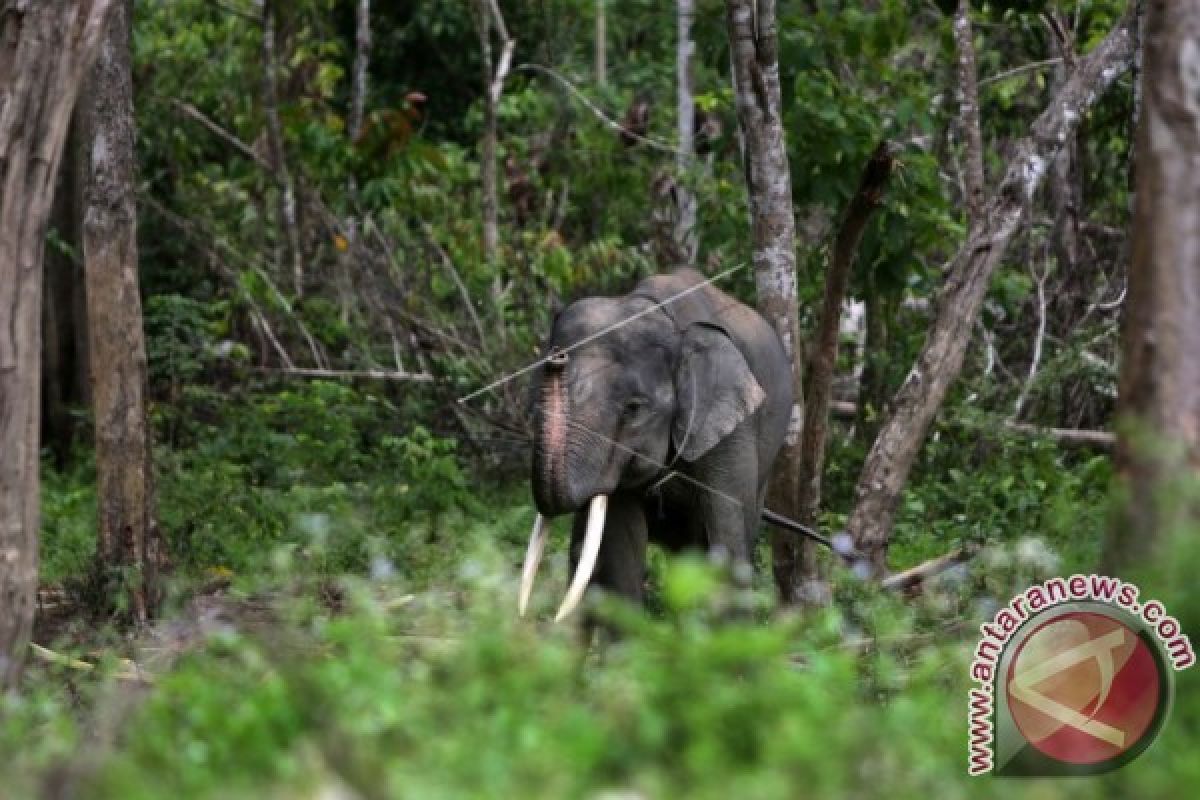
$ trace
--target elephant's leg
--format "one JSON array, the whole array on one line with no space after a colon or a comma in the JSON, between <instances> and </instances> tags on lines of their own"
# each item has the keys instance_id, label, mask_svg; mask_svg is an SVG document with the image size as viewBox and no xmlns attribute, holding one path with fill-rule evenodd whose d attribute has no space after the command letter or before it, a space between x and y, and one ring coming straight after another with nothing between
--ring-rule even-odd
<instances>
[{"instance_id":1,"label":"elephant's leg","mask_svg":"<svg viewBox=\"0 0 1200 800\"><path fill-rule=\"evenodd\" d=\"M754 449L741 442L728 439L718 445L697 468L694 477L704 488L697 486L691 519L691 525L696 539L707 543L709 549L722 551L734 563L752 564L752 550L760 513L756 463Z\"/></svg>"},{"instance_id":2,"label":"elephant's leg","mask_svg":"<svg viewBox=\"0 0 1200 800\"><path fill-rule=\"evenodd\" d=\"M599 586L639 604L643 601L647 542L647 523L640 499L631 495L617 494L610 497L603 536L591 585ZM574 516L570 553L571 574L573 575L580 556L586 525L587 514L582 512Z\"/></svg>"}]
</instances>

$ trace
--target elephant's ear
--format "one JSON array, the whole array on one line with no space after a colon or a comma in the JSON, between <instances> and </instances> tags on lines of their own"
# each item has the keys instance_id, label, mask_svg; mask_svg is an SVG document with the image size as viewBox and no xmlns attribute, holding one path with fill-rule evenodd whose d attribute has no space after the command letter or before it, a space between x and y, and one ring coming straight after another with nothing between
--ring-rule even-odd
<instances>
[{"instance_id":1,"label":"elephant's ear","mask_svg":"<svg viewBox=\"0 0 1200 800\"><path fill-rule=\"evenodd\" d=\"M675 377L677 408L672 427L672 438L677 453L684 461L694 461L707 452L758 409L765 395L744 357L723 329L706 323L697 323L688 327L684 334L679 364Z\"/></svg>"}]
</instances>

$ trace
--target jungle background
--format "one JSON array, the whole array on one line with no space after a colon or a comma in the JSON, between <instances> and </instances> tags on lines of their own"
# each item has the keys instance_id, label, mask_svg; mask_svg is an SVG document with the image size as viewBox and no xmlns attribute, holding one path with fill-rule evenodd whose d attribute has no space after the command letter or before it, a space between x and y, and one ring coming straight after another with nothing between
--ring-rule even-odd
<instances>
[{"instance_id":1,"label":"jungle background","mask_svg":"<svg viewBox=\"0 0 1200 800\"><path fill-rule=\"evenodd\" d=\"M751 260L753 246L724 2L536 0L490 3L176 0L132 3L130 58L136 125L137 246L153 471L152 512L164 551L161 592L145 615L96 575L98 491L77 163L86 151L76 118L56 193L44 260L40 564L37 620L21 685L0 696L0 795L7 797L967 797L1178 797L1200 781L1200 698L1190 671L1178 675L1177 701L1159 742L1131 766L1100 779L1011 783L966 778L968 661L982 620L1035 579L1097 570L1122 502L1112 461L1122 318L1130 258L1137 71L1125 72L1095 102L1054 162L994 274L958 375L924 442L895 514L886 560L898 572L960 548L971 557L900 594L823 555L826 602L780 606L765 541L753 589L732 588L705 559L653 557L649 609L598 605L621 635L591 649L548 616L566 581L565 523L559 521L529 619L516 619L516 580L533 512L528 489L528 384L519 378L464 402L458 400L535 360L555 312L574 297L625 292L641 277L688 260L710 276ZM799 325L805 339L815 330L839 226L879 143L888 141L895 166L854 255L847 293L862 324L842 330L817 526L827 533L845 528L867 451L924 342L948 266L970 231L969 164L954 27L956 4L913 0L794 0L777 6L781 104L795 212ZM1104 39L1127 11L1122 0L970 3L984 174L990 187L1074 63ZM1192 632L1200 629L1194 520L1128 570ZM693 145L680 160L677 65L681 6L691 6ZM754 274L745 267L720 283L753 305Z\"/></svg>"}]
</instances>

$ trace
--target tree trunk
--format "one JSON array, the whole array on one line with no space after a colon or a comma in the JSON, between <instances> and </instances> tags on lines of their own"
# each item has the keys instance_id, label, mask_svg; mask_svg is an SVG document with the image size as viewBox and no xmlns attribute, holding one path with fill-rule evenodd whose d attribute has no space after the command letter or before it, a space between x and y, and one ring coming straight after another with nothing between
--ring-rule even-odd
<instances>
[{"instance_id":1,"label":"tree trunk","mask_svg":"<svg viewBox=\"0 0 1200 800\"><path fill-rule=\"evenodd\" d=\"M695 48L691 30L695 15L695 0L677 0L677 123L679 140L676 166L678 175L673 199L676 205L673 238L681 257L679 262L687 266L694 266L697 254L696 225L696 198L688 187L689 175L694 159L694 131L695 111L692 82L692 58Z\"/></svg>"},{"instance_id":2,"label":"tree trunk","mask_svg":"<svg viewBox=\"0 0 1200 800\"><path fill-rule=\"evenodd\" d=\"M798 486L798 522L815 527L820 506L822 477L833 381L838 355L841 311L859 243L873 212L881 204L883 192L895 163L888 142L883 142L877 147L864 170L859 187L848 206L834 246L832 259L827 273L821 315L806 376L805 421L802 434Z\"/></svg>"},{"instance_id":3,"label":"tree trunk","mask_svg":"<svg viewBox=\"0 0 1200 800\"><path fill-rule=\"evenodd\" d=\"M357 140L361 132L365 110L368 90L368 78L371 43L370 10L370 0L358 0L356 18L355 57L353 67L351 108L348 129L349 138L353 141Z\"/></svg>"},{"instance_id":4,"label":"tree trunk","mask_svg":"<svg viewBox=\"0 0 1200 800\"><path fill-rule=\"evenodd\" d=\"M80 86L102 36L111 1L41 0L10 0L0 3L0 454L0 631L0 685L11 686L18 680L32 625L36 591L39 512L39 385L40 381L42 262L46 229L71 112Z\"/></svg>"},{"instance_id":5,"label":"tree trunk","mask_svg":"<svg viewBox=\"0 0 1200 800\"><path fill-rule=\"evenodd\" d=\"M804 418L802 352L799 337L796 279L795 224L792 209L791 181L781 109L781 96L774 0L726 0L735 99L744 143L744 160L752 225L753 261L759 309L776 330L793 365L794 405L785 443L778 458L768 495L769 507L786 516L796 516L800 436ZM793 604L804 599L809 587L804 580L816 576L816 548L810 543L800 543L788 533L771 531L774 578L783 604Z\"/></svg>"},{"instance_id":6,"label":"tree trunk","mask_svg":"<svg viewBox=\"0 0 1200 800\"><path fill-rule=\"evenodd\" d=\"M143 624L154 614L162 594L157 575L164 553L156 521L151 435L148 428L146 400L147 365L138 282L135 138L130 42L132 1L116 0L105 39L80 100L77 117L83 170L81 232L88 312L89 343L98 486L98 535L95 566L97 599L103 610L122 608L136 624Z\"/></svg>"},{"instance_id":7,"label":"tree trunk","mask_svg":"<svg viewBox=\"0 0 1200 800\"><path fill-rule=\"evenodd\" d=\"M483 128L481 143L480 170L482 198L483 236L483 252L486 262L494 261L498 243L498 190L496 160L497 138L497 109L492 100L491 86L493 78L493 61L491 39L491 19L486 0L478 0L478 29L481 51L482 83L484 91Z\"/></svg>"},{"instance_id":8,"label":"tree trunk","mask_svg":"<svg viewBox=\"0 0 1200 800\"><path fill-rule=\"evenodd\" d=\"M1127 422L1119 435L1116 456L1117 474L1127 490L1127 503L1112 531L1105 556L1107 569L1119 570L1153 555L1170 534L1200 523L1200 501L1181 484L1200 476L1200 249L1200 109L1197 100L1200 83L1200 4L1197 0L1150 0L1146 5L1141 117L1137 143L1137 182L1132 258L1122 339L1122 363L1119 387L1119 413Z\"/></svg>"},{"instance_id":9,"label":"tree trunk","mask_svg":"<svg viewBox=\"0 0 1200 800\"><path fill-rule=\"evenodd\" d=\"M481 141L480 172L481 180L483 228L483 249L485 260L494 262L499 242L498 215L498 181L496 163L498 132L497 112L515 43L510 38L496 0L476 0L476 13L481 51L482 77L484 92L484 129ZM503 46L499 61L494 63L491 35L493 23Z\"/></svg>"},{"instance_id":10,"label":"tree trunk","mask_svg":"<svg viewBox=\"0 0 1200 800\"><path fill-rule=\"evenodd\" d=\"M304 293L305 274L300 240L295 187L288 168L279 109L277 82L278 67L276 50L277 22L274 0L262 0L262 15L263 103L270 160L279 184L279 207L280 223L285 243L285 249L292 273L292 288L296 297L302 297Z\"/></svg>"},{"instance_id":11,"label":"tree trunk","mask_svg":"<svg viewBox=\"0 0 1200 800\"><path fill-rule=\"evenodd\" d=\"M1004 180L986 208L978 230L973 231L953 261L938 300L938 310L919 357L896 395L891 411L867 457L856 488L856 503L847 525L858 550L868 555L877 574L886 573L886 549L900 496L929 427L960 368L992 274L1021 223L1026 208L1043 181L1050 163L1078 126L1080 120L1113 81L1129 67L1133 56L1132 17L1127 14L1111 33L1084 59L1032 126L1030 135L1015 144Z\"/></svg>"},{"instance_id":12,"label":"tree trunk","mask_svg":"<svg viewBox=\"0 0 1200 800\"><path fill-rule=\"evenodd\" d=\"M604 87L607 83L607 39L606 8L607 0L595 0L595 28L594 61L595 78L598 87Z\"/></svg>"},{"instance_id":13,"label":"tree trunk","mask_svg":"<svg viewBox=\"0 0 1200 800\"><path fill-rule=\"evenodd\" d=\"M959 0L954 20L954 35L956 44L960 90L960 120L963 131L965 155L965 199L971 225L975 225L982 215L986 201L984 159L978 92L976 59L970 15L970 0Z\"/></svg>"}]
</instances>

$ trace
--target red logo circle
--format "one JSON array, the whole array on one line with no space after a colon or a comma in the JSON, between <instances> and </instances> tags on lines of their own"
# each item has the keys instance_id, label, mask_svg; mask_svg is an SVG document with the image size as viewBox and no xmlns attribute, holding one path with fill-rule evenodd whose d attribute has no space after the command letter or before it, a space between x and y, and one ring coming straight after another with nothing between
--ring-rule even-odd
<instances>
[{"instance_id":1,"label":"red logo circle","mask_svg":"<svg viewBox=\"0 0 1200 800\"><path fill-rule=\"evenodd\" d=\"M1160 665L1148 643L1126 624L1106 614L1080 611L1063 613L1037 627L1021 644L1010 663L1004 686L1012 719L1025 740L1047 756L1066 764L1093 765L1121 756L1155 733L1152 727L1165 694Z\"/></svg>"}]
</instances>

